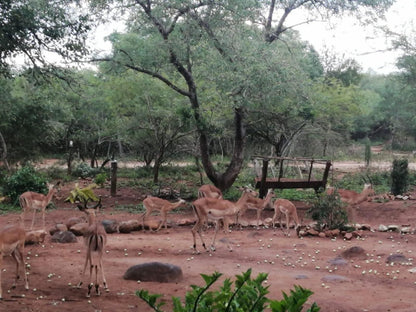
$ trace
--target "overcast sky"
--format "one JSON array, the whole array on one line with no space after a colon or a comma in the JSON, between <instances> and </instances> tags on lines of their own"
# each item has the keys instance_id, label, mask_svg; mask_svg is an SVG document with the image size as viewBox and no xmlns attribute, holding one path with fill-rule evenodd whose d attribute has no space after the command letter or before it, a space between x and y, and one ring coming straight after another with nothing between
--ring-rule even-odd
<instances>
[{"instance_id":1,"label":"overcast sky","mask_svg":"<svg viewBox=\"0 0 416 312\"><path fill-rule=\"evenodd\" d=\"M318 22L296 28L300 32L303 39L309 41L320 53L325 49L329 49L346 58L354 58L359 62L365 72L371 70L383 74L396 71L395 63L398 53L391 51L386 51L389 47L388 42L381 32L376 33L375 27L371 26L362 27L354 18L347 17L340 20L334 20L331 24ZM412 22L415 22L416 10L416 0L398 0L390 9L386 15L386 21L380 21L378 25L382 25L387 24L393 30L399 32L412 29Z\"/></svg>"},{"instance_id":2,"label":"overcast sky","mask_svg":"<svg viewBox=\"0 0 416 312\"><path fill-rule=\"evenodd\" d=\"M326 49L332 50L336 54L348 58L356 59L362 67L364 72L373 71L377 73L384 74L396 71L395 63L398 53L391 51L387 51L389 47L388 42L382 33L376 33L375 27L371 26L364 27L358 23L356 19L350 17L346 17L342 19L333 19L331 23L323 22L316 22L299 26L296 29L300 32L302 39L309 41L317 50L320 53ZM412 27L412 22L416 23L415 19L416 13L416 0L397 0L386 15L386 21L380 21L378 25L382 25L387 24L392 29L398 32ZM104 37L115 31L123 29L121 22L110 25L103 26L99 28L98 35L93 39L91 43L93 47L108 51L112 48L109 43L104 41ZM292 15L288 21L291 22L299 17Z\"/></svg>"}]
</instances>

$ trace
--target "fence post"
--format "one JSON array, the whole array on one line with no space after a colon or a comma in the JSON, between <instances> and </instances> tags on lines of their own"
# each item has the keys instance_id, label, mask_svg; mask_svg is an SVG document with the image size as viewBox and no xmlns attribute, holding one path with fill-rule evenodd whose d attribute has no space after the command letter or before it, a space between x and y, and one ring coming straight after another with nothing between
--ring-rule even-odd
<instances>
[{"instance_id":1,"label":"fence post","mask_svg":"<svg viewBox=\"0 0 416 312\"><path fill-rule=\"evenodd\" d=\"M112 160L111 163L111 196L116 196L117 182L117 162L116 160Z\"/></svg>"}]
</instances>

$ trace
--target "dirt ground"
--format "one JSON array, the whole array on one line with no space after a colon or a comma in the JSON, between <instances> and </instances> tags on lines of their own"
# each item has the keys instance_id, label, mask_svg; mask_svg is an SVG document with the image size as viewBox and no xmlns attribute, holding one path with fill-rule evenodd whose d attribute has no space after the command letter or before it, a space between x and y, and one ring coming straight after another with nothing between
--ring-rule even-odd
<instances>
[{"instance_id":1,"label":"dirt ground","mask_svg":"<svg viewBox=\"0 0 416 312\"><path fill-rule=\"evenodd\" d=\"M295 284L310 289L315 293L307 303L317 302L323 312L387 311L404 312L416 311L416 274L408 271L415 268L416 238L414 234L401 234L393 232L365 231L362 238L349 241L339 238L335 239L314 237L296 238L293 228L290 237L284 236L280 229L262 228L258 230L252 227L219 234L216 251L194 254L192 250L191 225L177 225L184 220L194 220L189 206L180 213L168 214L169 229L158 232L139 231L128 234L109 234L104 261L105 271L110 292L85 298L86 288L76 289L85 257L84 241L80 236L77 243L62 244L52 243L49 234L42 245L28 245L25 250L27 264L30 264L29 277L30 289L26 291L21 280L15 289L8 291L14 277L14 264L10 256L4 260L3 283L4 300L0 302L0 311L153 311L134 294L138 289L146 289L153 293L161 293L166 301L165 311L170 311L172 295L183 298L191 284L204 285L200 273L209 274L218 271L224 274L217 286L227 277L233 278L251 267L255 278L259 272L268 272L269 299L282 299L282 291L289 292ZM359 205L356 209L356 222L369 224L376 230L380 224L409 225L413 230L416 226L416 200L396 200L384 203L368 202ZM182 268L184 279L177 283L165 283L126 281L122 276L130 266L153 261L175 264ZM109 197L109 189L98 189L97 193L103 195L103 208L98 216L100 220L107 219L126 220L137 219L138 215L115 210L113 205L139 204L144 196L136 190L120 188L116 197ZM53 200L57 209L49 210L46 217L48 230L57 223L64 223L71 217L83 215L75 207L63 202L64 194L74 185L66 185L61 192L61 198ZM365 250L364 257L348 258L345 264L330 262L355 245ZM0 215L0 227L18 221L18 214ZM390 254L402 254L409 260L404 263L385 263ZM301 202L295 203L301 216L305 213L307 207ZM204 235L208 241L212 238L213 229L209 229ZM272 217L272 211L264 211L262 217ZM254 213L247 213L246 219L255 220ZM227 248L228 243L234 247L231 253ZM153 215L150 219L159 220L159 215Z\"/></svg>"}]
</instances>

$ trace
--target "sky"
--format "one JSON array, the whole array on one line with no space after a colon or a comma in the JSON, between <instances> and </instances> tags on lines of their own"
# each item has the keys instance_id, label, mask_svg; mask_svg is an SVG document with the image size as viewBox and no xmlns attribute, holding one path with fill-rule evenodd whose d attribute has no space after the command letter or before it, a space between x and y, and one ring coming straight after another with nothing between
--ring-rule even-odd
<instances>
[{"instance_id":1,"label":"sky","mask_svg":"<svg viewBox=\"0 0 416 312\"><path fill-rule=\"evenodd\" d=\"M362 67L364 72L375 72L381 74L386 74L397 71L395 65L396 59L400 54L395 51L388 51L389 45L384 35L373 26L362 27L355 18L347 17L341 19L334 20L330 23L316 22L296 28L300 33L302 39L310 42L320 54L323 50L328 49L339 55L357 60ZM409 30L412 25L412 21L416 25L416 0L397 0L395 4L386 12L386 21L380 21L377 25L382 25L387 24L393 30L399 32Z\"/></svg>"},{"instance_id":2,"label":"sky","mask_svg":"<svg viewBox=\"0 0 416 312\"><path fill-rule=\"evenodd\" d=\"M358 21L351 17L344 17L344 18L331 20L331 23L323 22L316 22L299 26L295 28L300 32L301 38L311 43L320 54L325 50L330 50L346 59L351 58L355 59L362 67L364 72L375 72L381 74L386 74L397 71L395 63L399 53L394 51L388 51L389 46L388 42L382 33L376 33L376 27L359 25ZM399 31L410 28L413 20L416 26L416 0L397 0L386 14L386 21L380 21L378 25L382 25L387 24L392 30ZM96 47L103 51L109 51L111 47L110 43L103 38L115 31L123 29L121 22L116 24L106 25L99 28L91 42L92 46ZM294 16L289 22L297 23L296 19L304 17Z\"/></svg>"}]
</instances>

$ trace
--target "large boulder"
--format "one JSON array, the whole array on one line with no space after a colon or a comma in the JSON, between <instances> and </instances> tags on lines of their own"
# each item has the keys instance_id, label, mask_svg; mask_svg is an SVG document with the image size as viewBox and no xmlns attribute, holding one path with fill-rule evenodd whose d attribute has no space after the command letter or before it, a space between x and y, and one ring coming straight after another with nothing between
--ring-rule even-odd
<instances>
[{"instance_id":1,"label":"large boulder","mask_svg":"<svg viewBox=\"0 0 416 312\"><path fill-rule=\"evenodd\" d=\"M172 264L167 263L153 262L146 263L135 265L129 268L124 274L123 278L127 280L131 280L147 282L158 282L163 283L178 282L182 280L183 276L182 271L180 267Z\"/></svg>"},{"instance_id":2,"label":"large boulder","mask_svg":"<svg viewBox=\"0 0 416 312\"><path fill-rule=\"evenodd\" d=\"M60 231L53 234L51 240L52 242L61 243L73 243L77 242L77 239L74 233L70 231Z\"/></svg>"},{"instance_id":3,"label":"large boulder","mask_svg":"<svg viewBox=\"0 0 416 312\"><path fill-rule=\"evenodd\" d=\"M43 230L32 230L34 231L30 231L26 232L25 243L26 244L28 245L31 244L43 243L45 238L47 234L47 232Z\"/></svg>"},{"instance_id":4,"label":"large boulder","mask_svg":"<svg viewBox=\"0 0 416 312\"><path fill-rule=\"evenodd\" d=\"M87 230L89 226L88 223L79 223L70 227L69 230L77 236L83 236L84 234Z\"/></svg>"},{"instance_id":5,"label":"large boulder","mask_svg":"<svg viewBox=\"0 0 416 312\"><path fill-rule=\"evenodd\" d=\"M122 221L118 224L118 228L120 233L130 233L133 231L137 231L141 229L141 224L136 220L128 220L126 221Z\"/></svg>"},{"instance_id":6,"label":"large boulder","mask_svg":"<svg viewBox=\"0 0 416 312\"><path fill-rule=\"evenodd\" d=\"M102 223L105 229L106 233L110 234L113 233L118 233L119 231L119 223L115 220L103 220Z\"/></svg>"},{"instance_id":7,"label":"large boulder","mask_svg":"<svg viewBox=\"0 0 416 312\"><path fill-rule=\"evenodd\" d=\"M54 226L54 227L49 230L50 235L52 235L52 236L57 232L63 231L67 231L68 229L66 225L61 223L59 223Z\"/></svg>"},{"instance_id":8,"label":"large boulder","mask_svg":"<svg viewBox=\"0 0 416 312\"><path fill-rule=\"evenodd\" d=\"M81 223L86 223L87 221L85 217L72 217L68 219L65 224L67 227L69 229L76 224Z\"/></svg>"}]
</instances>

